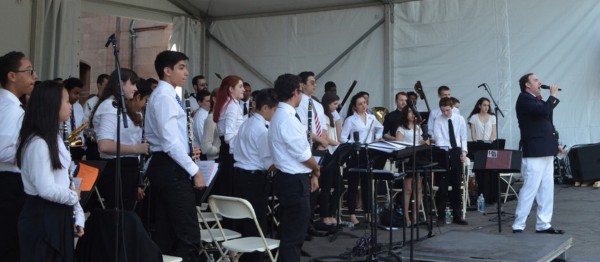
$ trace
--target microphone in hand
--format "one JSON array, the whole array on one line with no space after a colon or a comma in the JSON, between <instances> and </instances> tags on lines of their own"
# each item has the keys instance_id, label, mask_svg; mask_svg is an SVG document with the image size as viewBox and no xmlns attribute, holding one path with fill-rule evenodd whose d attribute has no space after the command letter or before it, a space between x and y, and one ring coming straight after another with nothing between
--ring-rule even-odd
<instances>
[{"instance_id":1,"label":"microphone in hand","mask_svg":"<svg viewBox=\"0 0 600 262\"><path fill-rule=\"evenodd\" d=\"M541 85L541 89L544 89L549 90L550 88L550 86L546 85ZM558 88L558 91L562 91L562 89L560 88Z\"/></svg>"}]
</instances>

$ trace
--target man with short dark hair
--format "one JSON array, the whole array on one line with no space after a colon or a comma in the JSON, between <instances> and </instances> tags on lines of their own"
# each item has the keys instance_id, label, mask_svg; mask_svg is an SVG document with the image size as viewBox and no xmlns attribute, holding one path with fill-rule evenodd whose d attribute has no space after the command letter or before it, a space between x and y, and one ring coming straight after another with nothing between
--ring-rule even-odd
<instances>
[{"instance_id":1,"label":"man with short dark hair","mask_svg":"<svg viewBox=\"0 0 600 262\"><path fill-rule=\"evenodd\" d=\"M182 101L175 91L175 86L184 86L187 79L188 73L186 62L188 58L184 53L172 51L163 51L157 55L154 63L156 72L161 80L147 102L146 115L144 128L152 156L148 165L147 175L152 185L152 192L156 201L155 213L156 217L156 231L153 235L153 239L163 253L180 257L185 261L199 261L200 233L198 227L198 217L196 211L194 189L202 189L207 187L201 172L190 156L188 145L187 118Z\"/></svg>"},{"instance_id":2,"label":"man with short dark hair","mask_svg":"<svg viewBox=\"0 0 600 262\"><path fill-rule=\"evenodd\" d=\"M324 86L324 90L326 94L332 94L337 95L337 89L336 84L332 81L327 81Z\"/></svg>"},{"instance_id":3,"label":"man with short dark hair","mask_svg":"<svg viewBox=\"0 0 600 262\"><path fill-rule=\"evenodd\" d=\"M196 94L196 100L199 107L195 114L194 114L192 123L193 123L194 142L194 146L200 148L203 134L204 127L204 123L208 115L211 108L210 97L210 92L206 90L199 90Z\"/></svg>"},{"instance_id":4,"label":"man with short dark hair","mask_svg":"<svg viewBox=\"0 0 600 262\"><path fill-rule=\"evenodd\" d=\"M72 77L62 81L69 95L69 102L72 106L71 116L67 122L67 130L69 134L73 132L83 125L84 121L84 113L82 105L79 103L80 95L84 85L82 81L77 78ZM70 147L71 156L73 161L78 161L82 160L85 153L84 147L85 145L84 141L83 132L81 132L77 135L76 139L81 139L82 143Z\"/></svg>"},{"instance_id":5,"label":"man with short dark hair","mask_svg":"<svg viewBox=\"0 0 600 262\"><path fill-rule=\"evenodd\" d=\"M97 78L97 94L88 98L84 104L83 109L83 121L85 122L89 120L89 117L92 111L96 105L98 101L100 96L102 95L103 91L107 84L108 83L109 75L105 74L100 74Z\"/></svg>"},{"instance_id":6,"label":"man with short dark hair","mask_svg":"<svg viewBox=\"0 0 600 262\"><path fill-rule=\"evenodd\" d=\"M25 196L20 170L15 163L17 146L20 130L24 115L24 107L19 100L20 97L31 94L37 77L31 62L23 53L12 51L0 57L0 127L0 173L0 261L20 261L17 229L18 217L24 204Z\"/></svg>"},{"instance_id":7,"label":"man with short dark hair","mask_svg":"<svg viewBox=\"0 0 600 262\"><path fill-rule=\"evenodd\" d=\"M196 75L192 80L192 85L194 92L195 93L190 95L190 96L196 98L194 99L190 99L190 106L192 113L194 116L199 109L198 96L197 98L198 93L202 90L209 91L208 89L208 85L207 81L203 75Z\"/></svg>"},{"instance_id":8,"label":"man with short dark hair","mask_svg":"<svg viewBox=\"0 0 600 262\"><path fill-rule=\"evenodd\" d=\"M274 164L278 170L274 178L274 185L275 193L280 203L279 209L280 219L279 232L280 236L279 261L292 262L300 262L301 248L305 238L310 216L309 193L318 190L318 178L320 174L320 169L315 159L312 155L310 146L307 139L306 130L294 108L298 106L302 98L300 87L300 77L292 74L279 75L274 84L279 103L278 107L271 120L268 135L268 139Z\"/></svg>"},{"instance_id":9,"label":"man with short dark hair","mask_svg":"<svg viewBox=\"0 0 600 262\"><path fill-rule=\"evenodd\" d=\"M395 101L396 103L397 109L387 114L384 119L383 126L384 127L383 134L384 139L389 140L395 140L396 132L400 124L400 113L402 109L406 106L407 102L407 94L404 92L398 92L395 97Z\"/></svg>"},{"instance_id":10,"label":"man with short dark hair","mask_svg":"<svg viewBox=\"0 0 600 262\"><path fill-rule=\"evenodd\" d=\"M436 119L442 115L440 108L434 108L429 115L427 123L428 127L428 134L433 137L433 131L435 126L436 120ZM439 87L437 91L439 99L448 98L452 97L450 88L447 86L443 85ZM460 115L460 110L459 112L458 108L453 107L452 110L453 110L453 114Z\"/></svg>"},{"instance_id":11,"label":"man with short dark hair","mask_svg":"<svg viewBox=\"0 0 600 262\"><path fill-rule=\"evenodd\" d=\"M240 108L242 109L244 120L248 119L249 115L250 114L251 114L252 109L252 105L250 97L251 97L252 89L251 85L247 82L243 82L244 91L243 96L243 97L239 102Z\"/></svg>"},{"instance_id":12,"label":"man with short dark hair","mask_svg":"<svg viewBox=\"0 0 600 262\"><path fill-rule=\"evenodd\" d=\"M520 78L519 83L521 90L516 103L516 112L521 135L520 146L523 152L522 167L521 172L525 182L519 193L519 197L515 215L515 220L512 226L513 233L522 233L525 228L528 215L535 199L537 205L536 220L536 233L562 234L565 232L552 228L551 222L553 211L554 183L554 173L553 158L558 152L562 152L562 148L558 144L557 134L553 124L553 111L559 102L556 97L558 93L558 86L550 86L550 96L544 102L541 95L541 82L535 74L529 73Z\"/></svg>"}]
</instances>

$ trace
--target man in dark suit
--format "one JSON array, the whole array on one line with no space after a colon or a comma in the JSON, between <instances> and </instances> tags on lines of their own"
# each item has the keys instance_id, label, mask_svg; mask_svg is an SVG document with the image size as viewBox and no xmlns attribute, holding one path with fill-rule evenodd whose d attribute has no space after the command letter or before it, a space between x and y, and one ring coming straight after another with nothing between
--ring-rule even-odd
<instances>
[{"instance_id":1,"label":"man in dark suit","mask_svg":"<svg viewBox=\"0 0 600 262\"><path fill-rule=\"evenodd\" d=\"M537 210L536 233L562 234L565 232L553 228L550 223L553 211L554 182L553 177L553 158L561 149L558 145L557 135L552 122L553 110L560 101L556 98L558 91L558 86L549 86L550 94L546 101L542 100L541 91L542 84L536 75L532 73L528 73L520 78L519 83L521 90L516 105L516 112L521 135L520 145L523 151L522 168L521 172L524 179L524 184L520 191L515 220L512 226L513 233L522 233L526 224L526 220L535 198L538 206Z\"/></svg>"}]
</instances>

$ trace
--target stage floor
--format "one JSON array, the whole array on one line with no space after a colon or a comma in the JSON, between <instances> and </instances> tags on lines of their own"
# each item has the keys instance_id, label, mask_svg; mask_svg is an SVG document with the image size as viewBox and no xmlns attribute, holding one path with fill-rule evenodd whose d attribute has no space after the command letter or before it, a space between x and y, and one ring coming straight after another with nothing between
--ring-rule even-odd
<instances>
[{"instance_id":1,"label":"stage floor","mask_svg":"<svg viewBox=\"0 0 600 262\"><path fill-rule=\"evenodd\" d=\"M432 238L416 242L414 246L421 245L426 246L430 243L443 242L446 234L460 234L448 239L457 247L470 249L476 246L474 253L469 251L459 255L470 257L475 254L485 257L496 257L495 247L498 247L498 240L514 243L527 239L535 239L539 238L562 241L570 245L566 261L580 262L600 261L600 249L598 245L600 241L600 225L597 221L600 214L600 190L595 190L590 187L576 187L561 185L555 185L555 203L552 224L555 228L564 230L566 234L562 236L535 234L535 205L527 220L527 226L522 234L513 234L511 228L512 220L502 222L502 233L498 232L497 222L488 221L495 215L482 215L474 211L467 212L467 220L470 224L465 226L455 225L434 225ZM315 237L313 241L305 241L303 249L314 258L337 256L350 250L356 245L356 239L341 235L332 243L325 237ZM395 250L400 250L402 246L402 230L393 231L392 241ZM384 248L388 248L389 238L388 231L378 230L378 243ZM369 229L351 230L345 227L344 231L359 237L369 233ZM549 250L545 254L535 255L542 258L549 254L555 254L567 247L556 244L554 250ZM514 212L517 202L513 200L508 202L503 206L505 211ZM419 231L422 240L427 234L427 229L422 225ZM388 256L381 255L382 261L398 261L394 259L383 258ZM521 261L538 261L527 257L522 257ZM496 206L489 206L486 211L494 212ZM311 257L301 257L303 262L311 261ZM478 259L478 261L497 261L492 259ZM452 261L450 260L428 260L432 261ZM520 252L519 249L508 252ZM560 258L553 261L565 261ZM408 231L405 237L410 238ZM479 234L484 237L476 238ZM501 247L509 247L507 244Z\"/></svg>"}]
</instances>

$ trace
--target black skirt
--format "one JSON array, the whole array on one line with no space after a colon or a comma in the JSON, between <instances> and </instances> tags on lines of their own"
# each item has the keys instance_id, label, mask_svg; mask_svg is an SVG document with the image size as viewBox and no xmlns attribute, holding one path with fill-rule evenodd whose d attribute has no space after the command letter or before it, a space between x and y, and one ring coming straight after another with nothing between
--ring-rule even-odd
<instances>
[{"instance_id":1,"label":"black skirt","mask_svg":"<svg viewBox=\"0 0 600 262\"><path fill-rule=\"evenodd\" d=\"M60 204L43 199L40 197L27 195L23 209L19 217L18 226L21 262L40 261L74 261L74 229L73 206Z\"/></svg>"}]
</instances>

